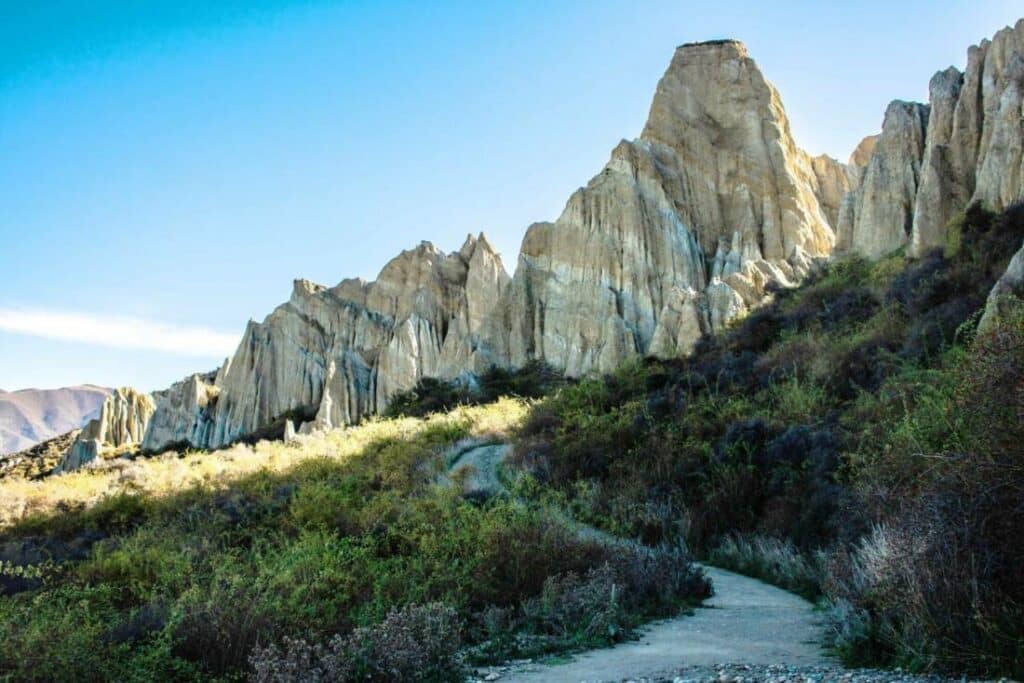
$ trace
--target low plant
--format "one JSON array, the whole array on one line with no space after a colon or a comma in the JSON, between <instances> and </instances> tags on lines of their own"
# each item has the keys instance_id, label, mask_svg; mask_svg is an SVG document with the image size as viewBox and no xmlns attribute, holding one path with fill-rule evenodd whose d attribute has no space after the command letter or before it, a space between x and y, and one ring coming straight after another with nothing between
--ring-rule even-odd
<instances>
[{"instance_id":1,"label":"low plant","mask_svg":"<svg viewBox=\"0 0 1024 683\"><path fill-rule=\"evenodd\" d=\"M461 644L461 628L456 610L439 603L432 603L424 606L411 605L391 611L379 625L357 629L346 637L336 636L324 643L310 643L302 639L284 638L281 644L255 648L249 658L253 683L289 683L293 681L326 682L415 680L428 681L459 680L463 673L463 667L458 655Z\"/></svg>"}]
</instances>

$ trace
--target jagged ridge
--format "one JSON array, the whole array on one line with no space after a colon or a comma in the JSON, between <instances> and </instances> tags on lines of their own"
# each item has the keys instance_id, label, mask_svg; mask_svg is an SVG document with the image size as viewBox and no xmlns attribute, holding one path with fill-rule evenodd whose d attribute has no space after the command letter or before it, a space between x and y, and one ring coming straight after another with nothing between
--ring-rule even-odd
<instances>
[{"instance_id":1,"label":"jagged ridge","mask_svg":"<svg viewBox=\"0 0 1024 683\"><path fill-rule=\"evenodd\" d=\"M291 299L260 323L250 322L236 353L215 374L195 375L159 394L142 445L154 451L183 441L197 447L216 447L253 432L294 410L316 415L305 430L348 424L384 408L390 396L426 377L453 378L495 366L517 367L541 359L569 375L608 371L635 355L674 356L688 353L701 335L719 330L763 300L770 285L792 286L836 248L878 256L909 243L917 254L945 239L945 223L971 199L982 199L998 210L1022 195L1024 133L1020 115L1024 86L1024 20L969 51L966 75L950 68L932 79L932 106L895 102L888 108L881 135L865 139L845 165L825 156L812 158L796 145L779 96L737 40L680 45L659 84L641 137L618 144L604 169L571 197L556 222L535 224L527 230L512 279L482 234L447 256L427 242L394 258L373 283L347 279L332 289L297 280Z\"/></svg>"}]
</instances>

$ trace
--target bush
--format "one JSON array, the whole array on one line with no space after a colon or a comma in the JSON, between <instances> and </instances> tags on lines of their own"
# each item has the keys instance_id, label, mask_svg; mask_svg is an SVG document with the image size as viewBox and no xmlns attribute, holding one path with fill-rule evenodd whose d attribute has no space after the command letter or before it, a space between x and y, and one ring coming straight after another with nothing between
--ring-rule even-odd
<instances>
[{"instance_id":1,"label":"bush","mask_svg":"<svg viewBox=\"0 0 1024 683\"><path fill-rule=\"evenodd\" d=\"M457 655L461 644L461 629L455 609L434 602L424 606L409 606L393 611L378 626L358 629L347 637L336 636L326 643L311 644L301 639L284 639L281 645L255 649L249 659L255 683L282 683L294 681L392 681L398 679L433 681L459 680L464 671Z\"/></svg>"},{"instance_id":2,"label":"bush","mask_svg":"<svg viewBox=\"0 0 1024 683\"><path fill-rule=\"evenodd\" d=\"M583 646L618 641L628 629L627 614L621 602L620 590L616 583L616 577L609 564L591 570L583 577L573 573L547 578L539 596L528 601L523 606L524 619L532 631Z\"/></svg>"},{"instance_id":3,"label":"bush","mask_svg":"<svg viewBox=\"0 0 1024 683\"><path fill-rule=\"evenodd\" d=\"M400 417L404 416L421 417L450 410L458 405L480 405L490 403L502 397L540 398L566 383L564 376L550 366L540 361L530 361L521 368L509 370L495 366L478 377L465 376L452 380L432 378L422 378L412 389L392 395L384 414L389 417Z\"/></svg>"},{"instance_id":4,"label":"bush","mask_svg":"<svg viewBox=\"0 0 1024 683\"><path fill-rule=\"evenodd\" d=\"M691 358L633 364L603 379L586 379L535 404L517 436L516 458L578 516L607 530L655 544L681 532L695 551L812 596L824 589L837 607L837 646L848 661L869 664L901 662L908 666L1002 674L1019 671L1022 576L1020 500L1024 498L1020 443L1024 443L1024 333L1002 323L998 333L975 336L979 313L991 288L1024 237L1024 203L997 214L973 205L955 227L955 248L912 259L897 254L873 265L857 258L829 263L798 288L773 292L773 300L723 334L701 339ZM827 570L820 568L821 552L830 554Z\"/></svg>"},{"instance_id":5,"label":"bush","mask_svg":"<svg viewBox=\"0 0 1024 683\"><path fill-rule=\"evenodd\" d=\"M732 534L723 538L718 546L711 551L708 557L709 562L717 566L760 579L798 594L813 602L821 596L824 576L824 555L819 552L810 558L804 555L789 541L757 534Z\"/></svg>"},{"instance_id":6,"label":"bush","mask_svg":"<svg viewBox=\"0 0 1024 683\"><path fill-rule=\"evenodd\" d=\"M839 554L832 566L829 593L836 605L837 643L846 660L853 663L880 657L913 667L1020 676L1024 671L1024 542L1024 460L1020 446L1024 433L1024 316L1021 312L1007 325L977 338L969 355L956 368L956 391L942 403L922 403L907 417L910 423L953 425L953 429L938 429L917 441L928 466L872 468L877 478L870 482L885 523L848 554ZM908 480L908 470L917 474Z\"/></svg>"}]
</instances>

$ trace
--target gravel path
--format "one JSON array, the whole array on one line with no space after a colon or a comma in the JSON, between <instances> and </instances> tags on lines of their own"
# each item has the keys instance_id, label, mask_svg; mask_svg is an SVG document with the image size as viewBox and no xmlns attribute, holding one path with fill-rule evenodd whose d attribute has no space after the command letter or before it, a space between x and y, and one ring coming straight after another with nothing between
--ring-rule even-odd
<instances>
[{"instance_id":1,"label":"gravel path","mask_svg":"<svg viewBox=\"0 0 1024 683\"><path fill-rule=\"evenodd\" d=\"M667 673L611 679L599 678L589 682L610 680L619 683L955 683L969 683L971 679L958 678L952 679L936 675L915 675L902 672L872 669L845 669L837 665L819 665L815 666L774 664L768 665L746 664L721 664L712 666L684 666ZM506 667L499 671L491 672L489 680L498 682L520 680L516 673L521 667ZM998 683L1013 683L1000 678ZM543 678L539 680L560 680Z\"/></svg>"},{"instance_id":2,"label":"gravel path","mask_svg":"<svg viewBox=\"0 0 1024 683\"><path fill-rule=\"evenodd\" d=\"M580 654L563 663L520 662L478 670L477 680L534 683L598 683L603 681L645 683L823 683L831 680L841 683L919 683L945 681L942 677L914 676L897 671L849 670L839 666L821 650L821 618L810 603L800 597L757 580L714 567L704 567L714 584L715 595L691 615L655 622L642 629L638 640ZM498 473L509 448L504 444L482 444L469 442L452 451L447 477L456 478L461 473L464 492L494 494L505 490ZM566 523L585 535L593 534L611 542L630 543L568 519Z\"/></svg>"},{"instance_id":3,"label":"gravel path","mask_svg":"<svg viewBox=\"0 0 1024 683\"><path fill-rule=\"evenodd\" d=\"M714 583L716 594L692 615L654 623L643 629L640 639L609 648L585 652L566 663L550 665L530 664L508 669L501 673L501 680L571 683L634 679L673 680L675 671L684 666L714 667L721 662L741 662L754 665L785 664L800 666L820 666L829 663L819 645L820 624L811 604L788 592L731 572L709 567L707 571Z\"/></svg>"}]
</instances>

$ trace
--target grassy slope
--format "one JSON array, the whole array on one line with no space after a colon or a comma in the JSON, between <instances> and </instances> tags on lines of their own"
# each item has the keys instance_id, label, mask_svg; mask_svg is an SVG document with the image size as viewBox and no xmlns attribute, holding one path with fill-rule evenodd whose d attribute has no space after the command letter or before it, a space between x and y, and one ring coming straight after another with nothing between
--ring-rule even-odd
<instances>
[{"instance_id":1,"label":"grassy slope","mask_svg":"<svg viewBox=\"0 0 1024 683\"><path fill-rule=\"evenodd\" d=\"M13 480L0 484L7 527L0 550L30 569L7 570L0 580L11 595L0 599L0 675L15 680L229 680L245 676L253 654L264 681L299 662L299 672L332 660L332 671L347 678L384 678L432 669L435 679L458 678L459 663L452 655L461 642L480 660L605 644L623 638L644 617L670 613L707 591L683 552L630 553L577 537L545 510L502 499L474 503L437 484L447 448L463 438L507 438L526 410L522 401L502 400L484 407L464 408L426 419L379 420L291 445L264 442L221 452L104 463L77 473L36 482ZM340 670L331 647L342 648L346 669ZM317 648L338 633L349 640ZM393 611L411 605L427 605L421 611Z\"/></svg>"}]
</instances>

